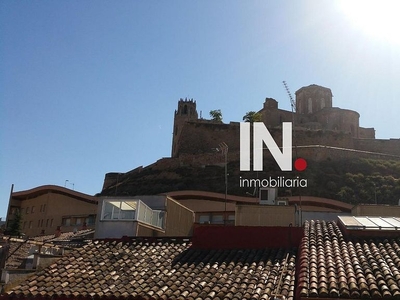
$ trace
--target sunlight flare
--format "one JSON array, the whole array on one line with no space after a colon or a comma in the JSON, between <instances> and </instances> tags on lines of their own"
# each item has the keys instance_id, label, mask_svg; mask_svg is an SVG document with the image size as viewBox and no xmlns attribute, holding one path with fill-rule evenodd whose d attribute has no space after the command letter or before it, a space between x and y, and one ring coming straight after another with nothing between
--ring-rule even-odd
<instances>
[{"instance_id":1,"label":"sunlight flare","mask_svg":"<svg viewBox=\"0 0 400 300\"><path fill-rule=\"evenodd\" d=\"M341 0L339 2L341 10L343 11L353 24L365 34L372 38L376 38L381 39L387 42L394 43L400 46L400 35L399 31L400 27L400 20L399 16L400 8L400 1L394 0L385 0L381 1L371 0Z\"/></svg>"}]
</instances>

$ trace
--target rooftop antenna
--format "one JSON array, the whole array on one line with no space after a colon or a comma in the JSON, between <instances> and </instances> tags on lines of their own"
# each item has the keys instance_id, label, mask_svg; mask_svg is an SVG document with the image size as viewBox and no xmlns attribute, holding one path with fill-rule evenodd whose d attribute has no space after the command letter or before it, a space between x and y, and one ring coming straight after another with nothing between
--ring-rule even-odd
<instances>
[{"instance_id":1,"label":"rooftop antenna","mask_svg":"<svg viewBox=\"0 0 400 300\"><path fill-rule=\"evenodd\" d=\"M292 96L287 84L286 81L283 81L283 84L286 90L290 100L292 113L296 112L296 103ZM294 120L294 117L293 118Z\"/></svg>"},{"instance_id":2,"label":"rooftop antenna","mask_svg":"<svg viewBox=\"0 0 400 300\"><path fill-rule=\"evenodd\" d=\"M294 147L295 145L295 151L296 159L298 158L297 147L297 143L295 137L296 133L295 126L295 119L296 107L296 103L292 95L286 82L287 81L283 81L283 84L286 90L290 100L291 105L292 117L293 135L295 142Z\"/></svg>"},{"instance_id":3,"label":"rooftop antenna","mask_svg":"<svg viewBox=\"0 0 400 300\"><path fill-rule=\"evenodd\" d=\"M296 159L298 158L297 143L297 141L295 137L296 133L295 122L295 114L297 110L296 102L292 96L292 95L286 82L287 81L283 81L283 84L289 97L291 106L292 116L293 135L294 141L295 153ZM302 205L301 190L299 187L299 194L300 214L300 226L302 226Z\"/></svg>"}]
</instances>

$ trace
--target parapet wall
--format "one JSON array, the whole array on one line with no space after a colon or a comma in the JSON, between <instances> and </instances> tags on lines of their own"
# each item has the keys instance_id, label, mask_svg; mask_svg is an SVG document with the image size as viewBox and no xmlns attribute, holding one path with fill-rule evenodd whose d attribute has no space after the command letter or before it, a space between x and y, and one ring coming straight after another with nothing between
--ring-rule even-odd
<instances>
[{"instance_id":1,"label":"parapet wall","mask_svg":"<svg viewBox=\"0 0 400 300\"><path fill-rule=\"evenodd\" d=\"M351 159L367 158L376 159L400 159L400 155L394 155L382 153L378 153L358 150L327 146L323 145L311 145L307 146L301 146L297 149L299 157L302 157L317 161L322 161L328 159L334 160Z\"/></svg>"},{"instance_id":2,"label":"parapet wall","mask_svg":"<svg viewBox=\"0 0 400 300\"><path fill-rule=\"evenodd\" d=\"M298 247L303 236L303 227L273 227L231 226L211 226L203 225L195 228L192 240L192 247L198 249L235 249L245 248L249 249L276 248L283 248Z\"/></svg>"},{"instance_id":3,"label":"parapet wall","mask_svg":"<svg viewBox=\"0 0 400 300\"><path fill-rule=\"evenodd\" d=\"M382 139L356 139L355 142L355 148L359 150L374 152L391 154L393 155L400 156L400 139L390 139L386 140Z\"/></svg>"},{"instance_id":4,"label":"parapet wall","mask_svg":"<svg viewBox=\"0 0 400 300\"><path fill-rule=\"evenodd\" d=\"M375 129L373 128L369 128L359 127L359 138L362 139L375 139Z\"/></svg>"},{"instance_id":5,"label":"parapet wall","mask_svg":"<svg viewBox=\"0 0 400 300\"><path fill-rule=\"evenodd\" d=\"M370 205L362 204L354 207L353 207L352 211L352 215L355 216L369 216L388 217L400 217L400 206L388 205Z\"/></svg>"}]
</instances>

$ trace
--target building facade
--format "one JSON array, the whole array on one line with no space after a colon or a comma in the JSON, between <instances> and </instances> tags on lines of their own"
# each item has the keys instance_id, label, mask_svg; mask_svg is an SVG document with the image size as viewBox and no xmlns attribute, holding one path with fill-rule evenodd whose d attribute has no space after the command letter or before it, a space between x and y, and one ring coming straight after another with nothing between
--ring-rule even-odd
<instances>
[{"instance_id":1,"label":"building facade","mask_svg":"<svg viewBox=\"0 0 400 300\"><path fill-rule=\"evenodd\" d=\"M57 231L74 231L86 228L94 228L98 201L97 197L92 196L62 187L53 185L44 185L29 190L14 192L11 195L8 210L6 224L8 229L17 212L21 214L21 231L27 236L31 237L41 235L53 234Z\"/></svg>"}]
</instances>

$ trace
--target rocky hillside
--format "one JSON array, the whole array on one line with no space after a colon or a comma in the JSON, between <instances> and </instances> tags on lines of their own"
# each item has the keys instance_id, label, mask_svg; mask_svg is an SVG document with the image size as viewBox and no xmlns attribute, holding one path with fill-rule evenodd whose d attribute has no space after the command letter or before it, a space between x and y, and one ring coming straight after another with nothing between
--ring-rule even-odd
<instances>
[{"instance_id":1,"label":"rocky hillside","mask_svg":"<svg viewBox=\"0 0 400 300\"><path fill-rule=\"evenodd\" d=\"M264 160L264 172L239 172L239 161L233 161L228 164L228 194L243 195L254 194L254 188L248 187L240 187L241 179L265 179L283 177L293 179L298 177L307 180L307 188L279 188L279 195L284 196L289 194L296 195L300 193L304 195L325 197L354 204L359 203L375 203L375 199L382 204L398 204L400 197L400 160L361 159L352 159L315 161L309 160L307 169L302 172L281 172L275 162L270 160ZM126 173L119 176L118 181L103 190L100 194L106 196L129 196L160 193L179 190L201 190L225 193L225 169L223 165L214 165L197 167L191 166L183 166L171 168L158 168L151 165L137 172Z\"/></svg>"}]
</instances>

